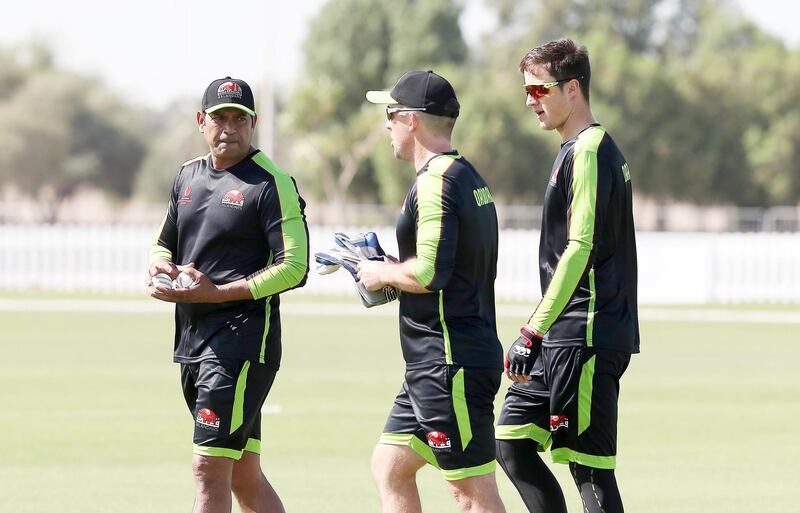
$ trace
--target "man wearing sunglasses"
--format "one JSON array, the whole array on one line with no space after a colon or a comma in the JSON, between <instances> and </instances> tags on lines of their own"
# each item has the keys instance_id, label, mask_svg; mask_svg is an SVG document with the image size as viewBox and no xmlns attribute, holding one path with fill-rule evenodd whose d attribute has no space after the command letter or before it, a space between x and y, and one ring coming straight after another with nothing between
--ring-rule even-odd
<instances>
[{"instance_id":1,"label":"man wearing sunglasses","mask_svg":"<svg viewBox=\"0 0 800 513\"><path fill-rule=\"evenodd\" d=\"M539 260L543 298L508 351L506 359L506 375L514 382L508 390L496 431L498 459L531 512L567 513L563 493L551 472L537 453L550 447L553 462L568 464L587 513L622 513L623 507L615 476L619 381L629 363L631 354L639 352L637 301L637 268L630 173L624 157L604 128L594 120L589 103L590 65L586 47L578 47L571 40L561 39L530 50L520 63L527 103L543 129L558 131L562 146L553 166L544 201Z\"/></svg>"},{"instance_id":2,"label":"man wearing sunglasses","mask_svg":"<svg viewBox=\"0 0 800 513\"><path fill-rule=\"evenodd\" d=\"M451 83L432 71L410 71L401 77L391 91L369 91L366 98L373 103L386 104L387 124L395 157L413 163L417 175L404 201L397 227L399 263L366 261L359 264L359 279L368 290L377 290L389 284L400 289L400 339L406 366L405 378L373 455L372 466L384 513L422 511L415 475L427 462L440 469L461 509L466 512L505 512L495 481L495 455L493 402L499 388L502 371L502 348L496 334L494 298L498 240L497 216L489 188L476 169L451 146L451 135L460 107Z\"/></svg>"}]
</instances>

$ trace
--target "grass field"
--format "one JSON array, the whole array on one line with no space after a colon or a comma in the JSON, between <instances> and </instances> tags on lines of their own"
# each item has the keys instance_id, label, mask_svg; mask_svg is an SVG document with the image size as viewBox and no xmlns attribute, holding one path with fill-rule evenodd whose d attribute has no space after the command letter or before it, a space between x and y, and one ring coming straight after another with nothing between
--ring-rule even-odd
<instances>
[{"instance_id":1,"label":"grass field","mask_svg":"<svg viewBox=\"0 0 800 513\"><path fill-rule=\"evenodd\" d=\"M171 363L172 316L167 313L92 313L0 312L0 396L2 408L0 463L0 513L69 512L189 512L193 495L190 461L192 422L181 398L177 366ZM643 513L689 513L693 512L760 513L797 511L800 498L800 378L796 362L800 353L799 324L728 324L716 322L642 322L642 354L635 357L622 382L618 477L627 511ZM356 513L378 511L378 501L369 472L369 456L403 377L396 320L386 315L339 318L308 313L284 315L284 359L263 420L263 466L290 512ZM418 478L427 512L457 512L437 472L427 467ZM497 475L509 513L527 511L502 472ZM582 509L565 467L555 466L572 513ZM506 343L513 337L521 318L500 318L500 335ZM287 303L307 300L289 297Z\"/></svg>"}]
</instances>

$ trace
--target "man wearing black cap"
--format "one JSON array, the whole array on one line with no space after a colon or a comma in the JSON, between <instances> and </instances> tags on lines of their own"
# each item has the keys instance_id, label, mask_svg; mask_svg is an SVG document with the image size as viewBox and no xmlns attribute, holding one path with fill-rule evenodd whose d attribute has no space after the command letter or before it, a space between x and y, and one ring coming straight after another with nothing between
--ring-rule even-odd
<instances>
[{"instance_id":1,"label":"man wearing black cap","mask_svg":"<svg viewBox=\"0 0 800 513\"><path fill-rule=\"evenodd\" d=\"M422 510L414 476L427 462L441 470L463 512L505 512L495 481L495 463L493 402L499 387L503 365L501 346L496 334L494 299L498 235L496 210L487 184L470 163L451 147L451 135L460 107L451 84L432 71L411 71L402 76L391 91L369 91L366 98L373 103L386 104L387 124L396 158L413 162L417 175L405 199L397 226L399 264L368 261L359 264L359 278L368 290L377 290L389 284L403 291L400 296L400 339L406 366L405 379L372 457L372 470L381 498L383 512L418 512Z\"/></svg>"},{"instance_id":2,"label":"man wearing black cap","mask_svg":"<svg viewBox=\"0 0 800 513\"><path fill-rule=\"evenodd\" d=\"M242 511L284 511L280 500L260 469L260 411L279 368L281 353L279 293L304 285L308 269L308 236L303 203L294 180L251 144L257 119L252 91L244 81L227 77L212 82L206 89L196 123L211 152L183 164L175 180L166 216L150 252L149 293L156 299L176 303L175 318L174 361L180 363L184 397L195 421L193 466L197 489L194 512L231 512L231 491L235 494ZM152 278L162 273L177 281L181 272L187 283L169 287L167 277Z\"/></svg>"}]
</instances>

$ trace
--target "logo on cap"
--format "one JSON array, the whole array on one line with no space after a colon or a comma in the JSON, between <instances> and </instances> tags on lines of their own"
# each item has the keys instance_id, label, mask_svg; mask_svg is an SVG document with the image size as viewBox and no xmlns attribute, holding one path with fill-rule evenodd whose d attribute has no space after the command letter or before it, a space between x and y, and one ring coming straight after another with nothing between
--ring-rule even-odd
<instances>
[{"instance_id":1,"label":"logo on cap","mask_svg":"<svg viewBox=\"0 0 800 513\"><path fill-rule=\"evenodd\" d=\"M241 87L236 83L231 81L227 81L220 85L217 91L217 95L219 99L231 99L233 98L238 99L242 99L242 92Z\"/></svg>"},{"instance_id":2,"label":"logo on cap","mask_svg":"<svg viewBox=\"0 0 800 513\"><path fill-rule=\"evenodd\" d=\"M231 208L242 208L244 203L244 195L241 191L237 190L232 190L225 193L221 201L221 205Z\"/></svg>"}]
</instances>

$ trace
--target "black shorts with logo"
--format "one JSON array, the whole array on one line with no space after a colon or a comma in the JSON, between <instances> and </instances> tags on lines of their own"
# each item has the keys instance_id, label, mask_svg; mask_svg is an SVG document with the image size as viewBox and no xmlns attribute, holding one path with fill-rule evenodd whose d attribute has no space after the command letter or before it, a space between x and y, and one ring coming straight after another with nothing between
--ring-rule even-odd
<instances>
[{"instance_id":1,"label":"black shorts with logo","mask_svg":"<svg viewBox=\"0 0 800 513\"><path fill-rule=\"evenodd\" d=\"M507 392L496 431L497 440L530 439L538 442L540 452L550 447L553 461L559 463L574 462L598 469L612 469L616 467L616 451L619 381L630 361L631 354L619 352L598 352L586 347L545 347L535 364L532 380L526 383L513 383Z\"/></svg>"},{"instance_id":2,"label":"black shorts with logo","mask_svg":"<svg viewBox=\"0 0 800 513\"><path fill-rule=\"evenodd\" d=\"M261 438L260 433L261 409L274 380L277 370L266 365L244 360L223 358L219 359L209 359L189 364L181 364L181 377L184 399L195 421L193 453L201 455L228 457L237 460L241 458L243 450L260 454Z\"/></svg>"},{"instance_id":3,"label":"black shorts with logo","mask_svg":"<svg viewBox=\"0 0 800 513\"><path fill-rule=\"evenodd\" d=\"M490 473L495 470L494 416L493 403L499 389L502 372L498 369L466 368L455 365L438 365L416 369L407 369L404 382L390 413L379 442L385 444L409 446L429 463L440 469L447 480L457 480Z\"/></svg>"}]
</instances>

